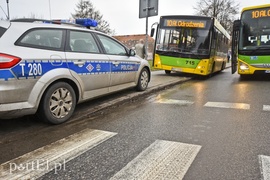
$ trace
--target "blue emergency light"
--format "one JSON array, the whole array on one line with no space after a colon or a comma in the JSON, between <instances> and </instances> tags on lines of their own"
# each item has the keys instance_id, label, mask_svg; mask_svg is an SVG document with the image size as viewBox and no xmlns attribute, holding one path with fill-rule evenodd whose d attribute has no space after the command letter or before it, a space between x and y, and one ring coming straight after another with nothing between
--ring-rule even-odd
<instances>
[{"instance_id":1,"label":"blue emergency light","mask_svg":"<svg viewBox=\"0 0 270 180\"><path fill-rule=\"evenodd\" d=\"M97 25L97 21L94 20L89 18L83 18L81 19L77 19L75 20L76 24L77 24L87 27L96 27Z\"/></svg>"},{"instance_id":2,"label":"blue emergency light","mask_svg":"<svg viewBox=\"0 0 270 180\"><path fill-rule=\"evenodd\" d=\"M80 25L86 27L95 27L99 24L96 23L98 22L94 20L89 18L82 18L78 19L68 19L54 20L52 21L60 24L63 23L71 23Z\"/></svg>"}]
</instances>

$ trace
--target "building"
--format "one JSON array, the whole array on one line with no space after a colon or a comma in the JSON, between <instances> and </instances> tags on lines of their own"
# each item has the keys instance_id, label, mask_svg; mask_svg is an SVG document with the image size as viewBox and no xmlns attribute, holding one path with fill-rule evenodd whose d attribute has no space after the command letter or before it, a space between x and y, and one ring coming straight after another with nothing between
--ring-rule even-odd
<instances>
[{"instance_id":1,"label":"building","mask_svg":"<svg viewBox=\"0 0 270 180\"><path fill-rule=\"evenodd\" d=\"M112 36L115 38L119 41L126 45L127 47L131 49L132 47L134 50L135 44L137 44L138 43L140 39L144 39L144 40L146 39L146 35L144 34L139 34L137 35L128 35ZM148 36L148 59L152 59L154 57L152 57L155 40L152 37Z\"/></svg>"}]
</instances>

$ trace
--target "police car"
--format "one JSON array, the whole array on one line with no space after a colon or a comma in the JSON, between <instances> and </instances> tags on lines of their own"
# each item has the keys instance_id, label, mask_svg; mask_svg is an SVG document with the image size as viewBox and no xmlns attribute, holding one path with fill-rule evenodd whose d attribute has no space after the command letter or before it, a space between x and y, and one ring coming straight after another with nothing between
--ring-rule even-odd
<instances>
[{"instance_id":1,"label":"police car","mask_svg":"<svg viewBox=\"0 0 270 180\"><path fill-rule=\"evenodd\" d=\"M90 19L83 19L75 20L78 24L67 23L62 20L53 21L34 19L18 19L9 21L0 21L0 119L6 119L24 116L24 115L37 114L39 118L53 124L58 124L67 121L73 114L76 104L107 94L122 90L127 88L134 87L139 91L146 91L150 78L150 68L147 61L137 56L134 50L128 48L115 39L102 33L86 27L97 25L95 21Z\"/></svg>"}]
</instances>

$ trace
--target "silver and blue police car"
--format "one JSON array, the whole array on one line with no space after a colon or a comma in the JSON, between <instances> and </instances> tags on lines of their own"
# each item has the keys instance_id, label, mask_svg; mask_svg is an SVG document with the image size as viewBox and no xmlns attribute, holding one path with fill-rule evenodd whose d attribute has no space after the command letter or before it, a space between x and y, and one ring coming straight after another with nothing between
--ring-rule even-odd
<instances>
[{"instance_id":1,"label":"silver and blue police car","mask_svg":"<svg viewBox=\"0 0 270 180\"><path fill-rule=\"evenodd\" d=\"M89 19L80 19L75 21L80 25L71 24L60 21L52 21L33 19L17 19L9 21L0 21L0 119L6 119L20 117L26 115L37 114L39 118L53 124L58 124L67 121L73 114L76 104L92 99L96 97L132 87L136 87L137 91L145 91L150 80L150 68L148 62L135 55L135 51L126 47L118 41L109 36L86 27L96 25L96 21Z\"/></svg>"}]
</instances>

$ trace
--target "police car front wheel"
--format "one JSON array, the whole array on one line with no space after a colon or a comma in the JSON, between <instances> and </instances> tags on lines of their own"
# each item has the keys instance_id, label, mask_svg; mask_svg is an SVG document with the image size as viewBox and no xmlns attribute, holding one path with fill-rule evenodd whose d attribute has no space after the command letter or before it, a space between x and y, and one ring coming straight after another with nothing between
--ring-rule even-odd
<instances>
[{"instance_id":1,"label":"police car front wheel","mask_svg":"<svg viewBox=\"0 0 270 180\"><path fill-rule=\"evenodd\" d=\"M145 68L143 68L141 72L140 73L140 74L137 85L136 89L139 91L143 91L147 89L149 81L149 71Z\"/></svg>"},{"instance_id":2,"label":"police car front wheel","mask_svg":"<svg viewBox=\"0 0 270 180\"><path fill-rule=\"evenodd\" d=\"M39 106L38 114L39 118L46 122L48 122L54 124L58 124L62 123L66 121L70 118L74 111L76 104L76 97L75 93L73 89L68 83L63 82L59 82L50 86L46 91L40 103L40 108Z\"/></svg>"}]
</instances>

